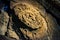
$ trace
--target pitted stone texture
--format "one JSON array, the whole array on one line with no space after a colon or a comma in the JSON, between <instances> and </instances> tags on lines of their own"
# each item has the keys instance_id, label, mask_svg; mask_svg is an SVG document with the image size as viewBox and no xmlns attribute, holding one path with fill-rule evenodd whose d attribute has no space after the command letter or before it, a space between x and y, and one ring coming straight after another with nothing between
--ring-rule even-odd
<instances>
[{"instance_id":1,"label":"pitted stone texture","mask_svg":"<svg viewBox=\"0 0 60 40\"><path fill-rule=\"evenodd\" d=\"M26 3L21 3L23 4L19 4L19 8L17 5L16 8L14 8L16 15L18 15L19 19L27 25L29 25L27 26L33 29L39 28L45 24L46 24L46 21L45 23L44 18L42 18L40 14L41 12L37 10L40 10L35 7ZM45 26L46 26L47 25L45 25Z\"/></svg>"},{"instance_id":2,"label":"pitted stone texture","mask_svg":"<svg viewBox=\"0 0 60 40\"><path fill-rule=\"evenodd\" d=\"M19 1L21 2L16 4L18 5L14 5L13 10L14 8L15 14L17 17L18 15L18 19L24 23L26 26L27 24L27 27L32 29L34 29L30 31L29 29L25 28L21 27L23 28L20 28L20 30L24 36L27 40L50 40L52 39L53 32L56 31L57 24L56 21L50 14L46 13L46 12L42 6L34 1L35 2L29 1L31 2L27 1L28 2L24 1ZM52 25L53 25L53 26L52 27ZM34 30L35 29L37 30ZM47 39L45 39L45 38L46 38Z\"/></svg>"}]
</instances>

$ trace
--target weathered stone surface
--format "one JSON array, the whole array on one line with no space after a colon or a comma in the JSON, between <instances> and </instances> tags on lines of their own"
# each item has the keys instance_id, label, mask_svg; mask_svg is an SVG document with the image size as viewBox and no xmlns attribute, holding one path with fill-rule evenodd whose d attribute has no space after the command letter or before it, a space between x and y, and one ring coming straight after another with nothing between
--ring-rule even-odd
<instances>
[{"instance_id":1,"label":"weathered stone surface","mask_svg":"<svg viewBox=\"0 0 60 40\"><path fill-rule=\"evenodd\" d=\"M15 7L17 8L14 8L16 15L18 15L19 19L21 19L21 21L25 23L27 25L29 25L27 26L33 29L35 29L39 28L44 25L45 26L47 26L43 24L47 24L46 23L43 18L42 18L40 14L41 12L42 11L35 7L34 9L34 6L30 5L26 3L22 3L18 6ZM38 10L39 10L39 11L38 12Z\"/></svg>"},{"instance_id":2,"label":"weathered stone surface","mask_svg":"<svg viewBox=\"0 0 60 40\"><path fill-rule=\"evenodd\" d=\"M27 28L23 28L23 26L25 27L23 24L22 28L20 28L20 30L26 39L27 40L52 40L53 36L53 33L57 31L56 29L58 25L57 25L56 21L50 14L46 13L46 12L42 6L35 1L29 0L31 1L27 0L24 0L26 1L22 0L23 1L20 0L18 1L20 2L16 2L15 5L13 5L10 7L14 9L16 17L17 15L18 17L18 19L24 23L26 26L27 24L27 27L33 29L31 30L27 29ZM12 3L14 4L14 2Z\"/></svg>"},{"instance_id":3,"label":"weathered stone surface","mask_svg":"<svg viewBox=\"0 0 60 40\"><path fill-rule=\"evenodd\" d=\"M3 11L1 11L0 16L0 35L5 35L5 32L7 32L7 27L9 19L9 17L7 13Z\"/></svg>"},{"instance_id":4,"label":"weathered stone surface","mask_svg":"<svg viewBox=\"0 0 60 40\"><path fill-rule=\"evenodd\" d=\"M12 27L13 27L13 24L12 17L10 17L9 24L7 31L7 36L13 39L19 40L19 36L17 35L15 31Z\"/></svg>"},{"instance_id":5,"label":"weathered stone surface","mask_svg":"<svg viewBox=\"0 0 60 40\"><path fill-rule=\"evenodd\" d=\"M58 30L59 30L58 27L60 26L58 26L56 21L55 18L50 15L51 14L52 14L58 18L60 18L59 14L55 14L58 13L60 13L58 10L60 10L56 8L55 3L58 7L59 9L59 2L58 1L60 0L55 1L57 0L49 0L51 1L47 0L11 0L11 5L10 6L12 10L13 8L11 15L9 12L11 12L12 11L8 11L8 12L7 14L5 11L2 11L0 15L0 40L5 40L3 39L10 40L60 40L60 35L58 34L60 34ZM44 8L49 9L47 10L51 12L50 14L49 12L47 13L43 7L46 7ZM9 13L9 17L8 14L8 13ZM9 24L8 22L9 20ZM54 4L51 4L52 3Z\"/></svg>"},{"instance_id":6,"label":"weathered stone surface","mask_svg":"<svg viewBox=\"0 0 60 40\"><path fill-rule=\"evenodd\" d=\"M16 40L3 35L0 35L0 40Z\"/></svg>"},{"instance_id":7,"label":"weathered stone surface","mask_svg":"<svg viewBox=\"0 0 60 40\"><path fill-rule=\"evenodd\" d=\"M7 33L10 38L15 38L13 39L19 40L19 38L17 34L16 35L15 31L8 29L8 33Z\"/></svg>"}]
</instances>

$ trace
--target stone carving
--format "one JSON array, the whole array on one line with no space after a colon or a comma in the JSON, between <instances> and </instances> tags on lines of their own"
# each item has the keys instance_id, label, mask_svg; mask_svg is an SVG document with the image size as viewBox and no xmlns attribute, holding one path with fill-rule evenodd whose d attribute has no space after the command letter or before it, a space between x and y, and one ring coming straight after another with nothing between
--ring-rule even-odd
<instances>
[{"instance_id":1,"label":"stone carving","mask_svg":"<svg viewBox=\"0 0 60 40\"><path fill-rule=\"evenodd\" d=\"M2 10L0 14L0 33L1 35L5 35L5 32L7 32L7 26L9 21L9 17L7 13L8 12L6 12Z\"/></svg>"},{"instance_id":2,"label":"stone carving","mask_svg":"<svg viewBox=\"0 0 60 40\"><path fill-rule=\"evenodd\" d=\"M57 35L59 34L58 27L59 25L57 24L56 19L52 15L50 15L50 13L46 12L45 8L48 8L49 6L47 7L46 4L44 4L44 6L43 6L43 4L41 5L41 1L42 3L45 3L45 1L41 0L40 1L39 0L11 0L11 2L10 2L10 8L12 9L8 12L8 13L4 11L2 11L0 15L0 38L2 40L3 39L3 40L6 39L6 40L57 40L58 39L59 40L58 36ZM9 12L11 12L11 14ZM10 14L9 16L8 14ZM46 7L44 8L44 7ZM53 11L54 12L54 10ZM5 35L3 36L3 35ZM46 0L47 1L47 0ZM39 1L39 2L38 2ZM12 10L12 11L11 11ZM59 36L60 36L60 35Z\"/></svg>"},{"instance_id":3,"label":"stone carving","mask_svg":"<svg viewBox=\"0 0 60 40\"><path fill-rule=\"evenodd\" d=\"M49 40L49 39L52 40L53 32L57 31L57 30L55 30L57 26L56 20L50 14L46 13L46 11L44 10L44 8L39 4L36 1L32 1L31 0L29 1L29 0L26 1L26 0L24 1L24 0L15 3L15 5L12 5L11 8L13 8L15 12L15 14L21 22L22 21L25 25L27 25L27 27L26 26L22 26L22 28L20 28L20 30L26 39L26 40ZM32 30L27 29L27 27L32 29ZM23 28L23 27L26 27L26 28ZM14 4L14 2L12 2ZM52 26L52 25L54 25ZM48 35L50 35L48 36ZM55 31L54 30L55 30Z\"/></svg>"}]
</instances>

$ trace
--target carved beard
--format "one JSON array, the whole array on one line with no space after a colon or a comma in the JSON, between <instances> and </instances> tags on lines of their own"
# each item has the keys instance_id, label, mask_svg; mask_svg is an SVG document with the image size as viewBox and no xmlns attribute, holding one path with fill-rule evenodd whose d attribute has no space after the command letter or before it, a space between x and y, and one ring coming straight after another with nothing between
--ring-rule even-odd
<instances>
[{"instance_id":1,"label":"carved beard","mask_svg":"<svg viewBox=\"0 0 60 40\"><path fill-rule=\"evenodd\" d=\"M13 2L12 1L13 5L11 3L11 9L14 9L15 13L15 14L22 23L18 24L20 25L19 28L23 35L26 40L52 40L53 33L58 30L56 30L57 25L56 21L50 14L46 13L46 12L42 5L39 4L35 1L29 0L31 1L27 0L23 1L25 0L23 0L15 3ZM22 24L22 25L21 26L21 24ZM25 25L26 25L26 26L25 27Z\"/></svg>"}]
</instances>

